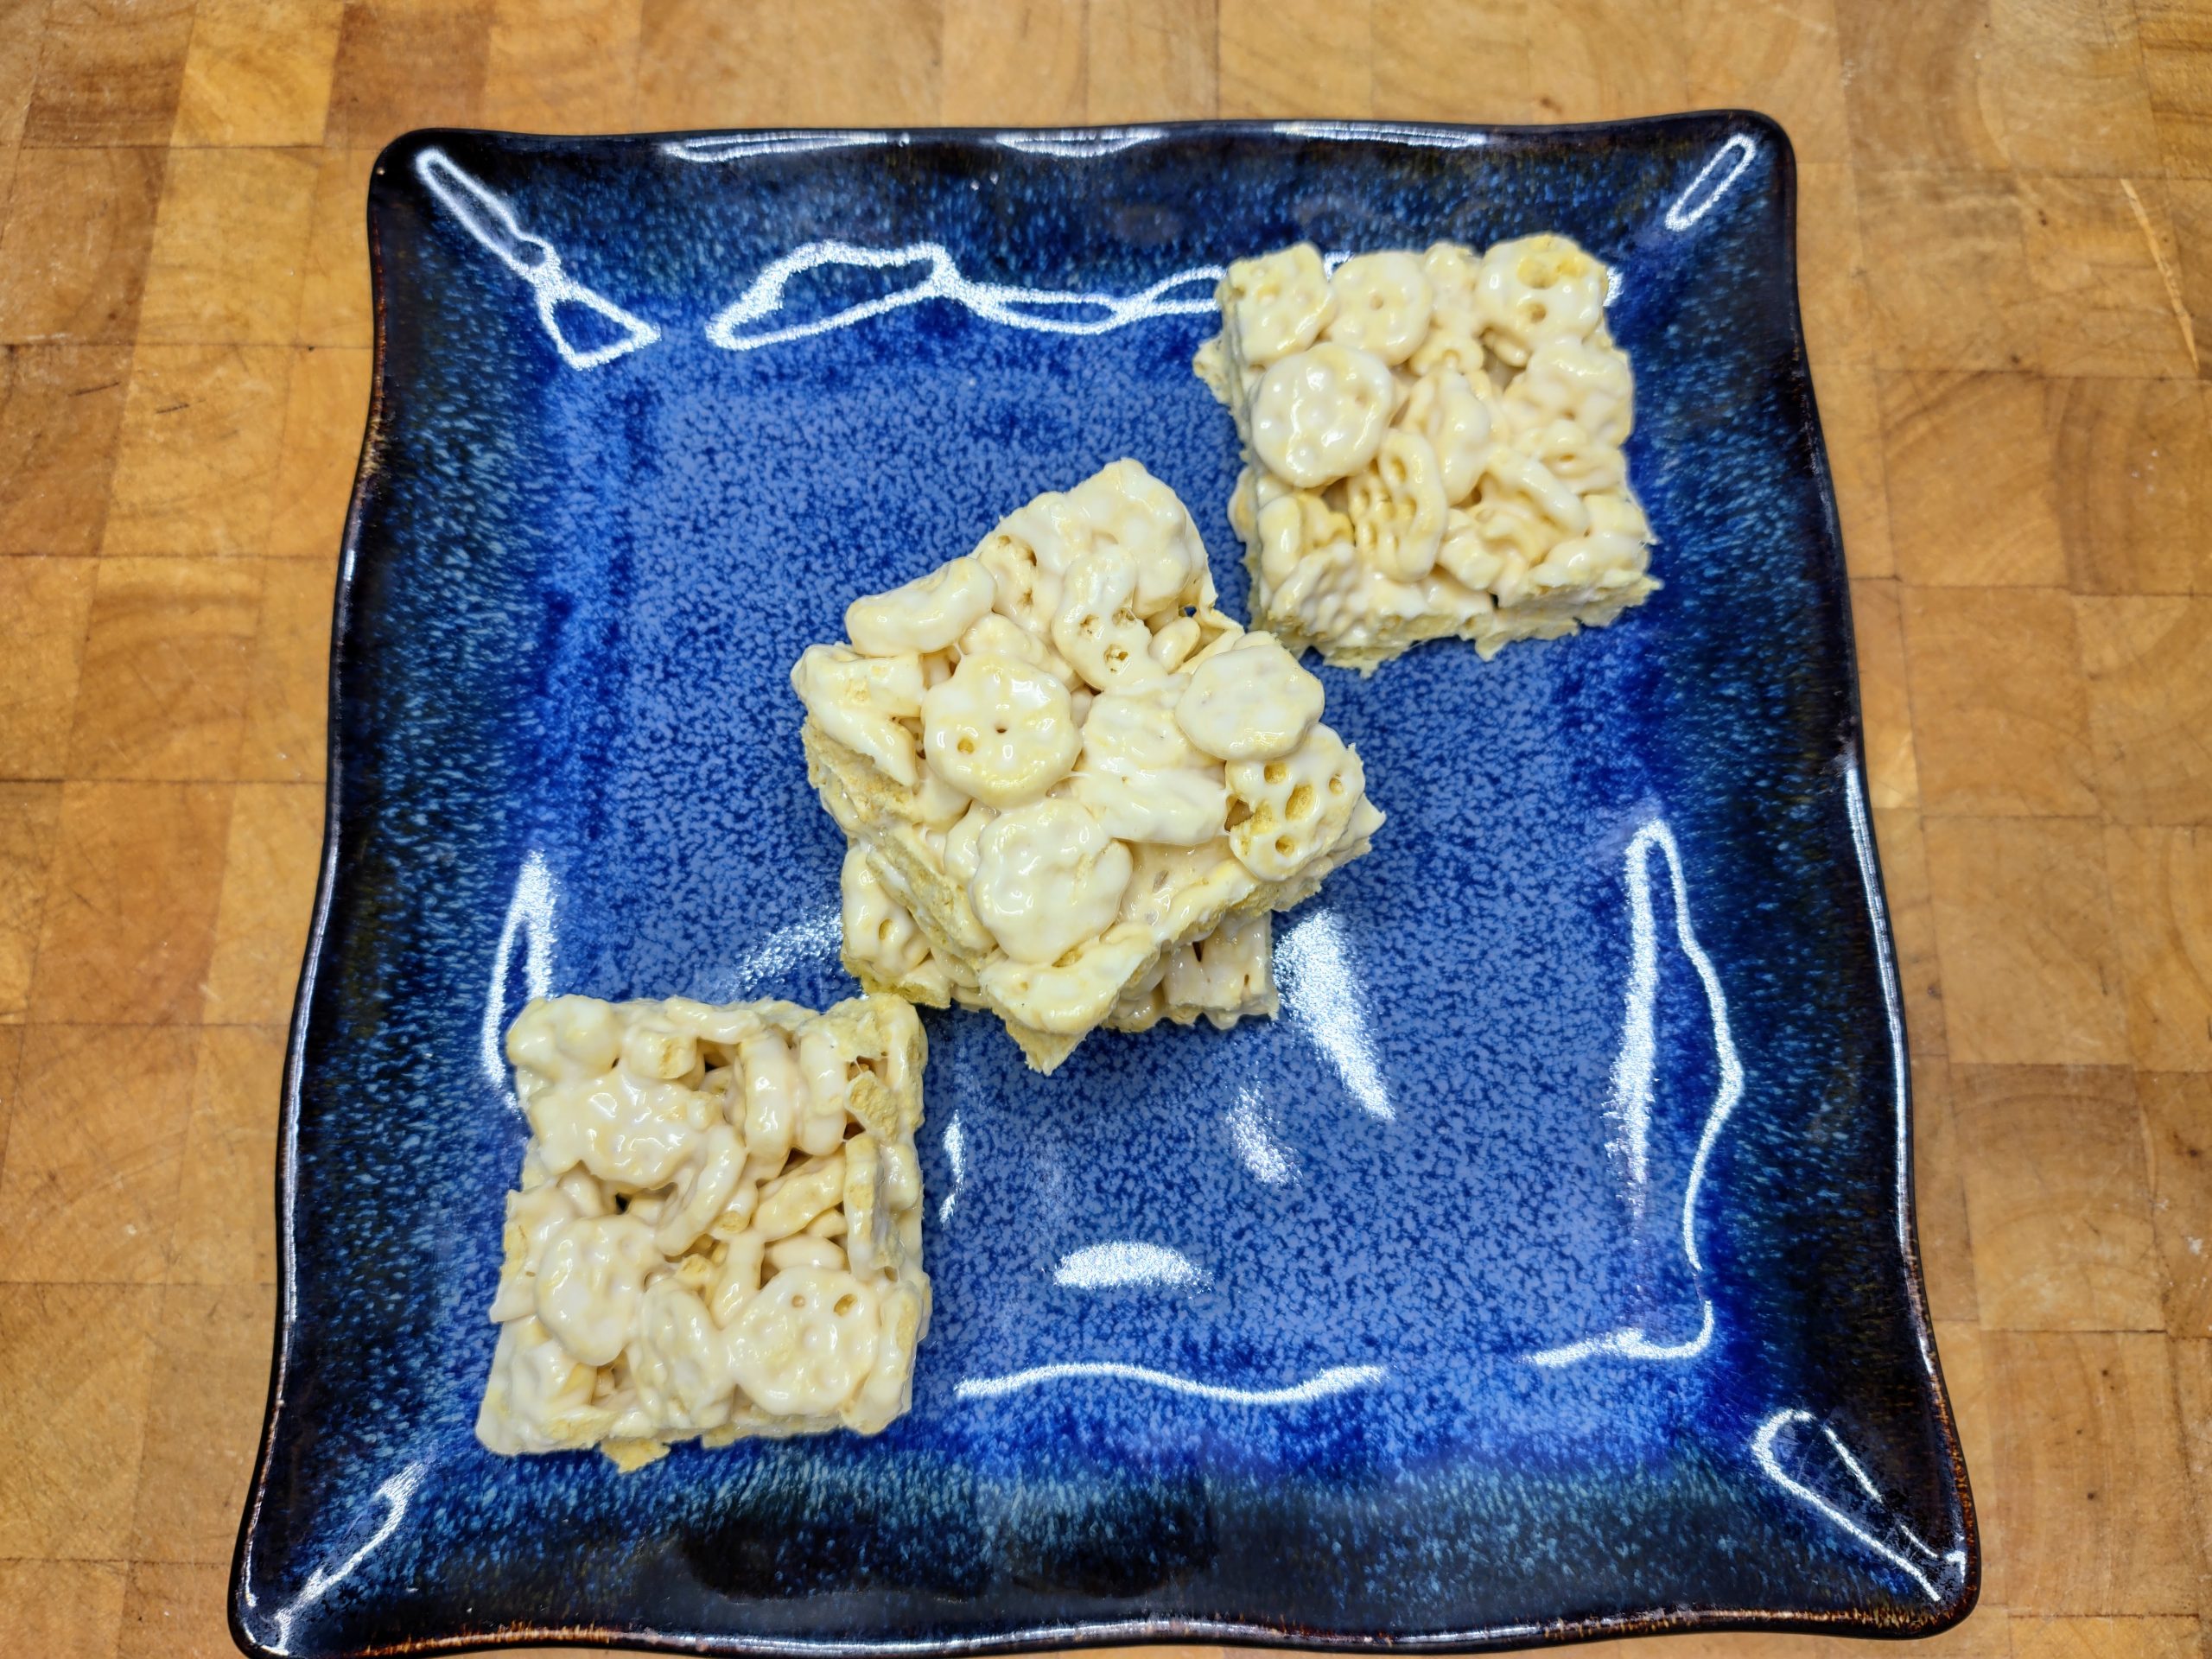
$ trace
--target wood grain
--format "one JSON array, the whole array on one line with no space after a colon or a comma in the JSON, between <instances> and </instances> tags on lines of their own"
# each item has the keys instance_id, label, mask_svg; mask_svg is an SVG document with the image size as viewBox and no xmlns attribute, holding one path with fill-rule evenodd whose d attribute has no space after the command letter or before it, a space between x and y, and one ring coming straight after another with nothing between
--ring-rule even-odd
<instances>
[{"instance_id":1,"label":"wood grain","mask_svg":"<svg viewBox=\"0 0 2212 1659\"><path fill-rule=\"evenodd\" d=\"M1876 376L1890 511L1890 541L1899 575L1916 588L1958 587L1974 590L2063 585L2067 566L2045 429L2045 386L2038 378L2015 372L1883 372Z\"/></svg>"},{"instance_id":2,"label":"wood grain","mask_svg":"<svg viewBox=\"0 0 2212 1659\"><path fill-rule=\"evenodd\" d=\"M1978 1319L1985 1330L2162 1330L2164 1280L2153 1237L2141 1113L2132 1074L2124 1068L1954 1066L1954 1104L1972 1234L1983 1248L1975 1260Z\"/></svg>"},{"instance_id":3,"label":"wood grain","mask_svg":"<svg viewBox=\"0 0 2212 1659\"><path fill-rule=\"evenodd\" d=\"M1927 711L1917 759L1923 811L1936 816L2075 817L2095 813L2098 800L2089 753L2088 706L2069 595L2050 589L1945 587L1908 588L1904 609L1906 654L1915 666L1910 693L1916 709Z\"/></svg>"},{"instance_id":4,"label":"wood grain","mask_svg":"<svg viewBox=\"0 0 2212 1659\"><path fill-rule=\"evenodd\" d=\"M1942 975L1949 1055L1955 1062L2010 1065L2117 1065L2129 1060L2125 1006L2100 825L2088 818L2023 816L1999 817L1928 817L1924 823L1931 900Z\"/></svg>"},{"instance_id":5,"label":"wood grain","mask_svg":"<svg viewBox=\"0 0 2212 1659\"><path fill-rule=\"evenodd\" d=\"M475 122L560 132L722 125L1137 121L1222 115L1565 121L1729 103L1774 112L1796 141L1803 313L1853 582L1872 798L1914 1052L1921 1245L1989 1552L1983 1610L1937 1644L1959 1659L2184 1659L2206 1654L2212 1546L2212 4L2206 0L14 0L0 10L0 1652L82 1659L224 1654L223 1572L257 1424L276 1268L269 1194L283 1036L320 845L328 629L338 537L369 397L371 316L362 202L378 148L412 126ZM1681 1652L1795 1659L1834 1642L1745 1635L1676 1643Z\"/></svg>"}]
</instances>

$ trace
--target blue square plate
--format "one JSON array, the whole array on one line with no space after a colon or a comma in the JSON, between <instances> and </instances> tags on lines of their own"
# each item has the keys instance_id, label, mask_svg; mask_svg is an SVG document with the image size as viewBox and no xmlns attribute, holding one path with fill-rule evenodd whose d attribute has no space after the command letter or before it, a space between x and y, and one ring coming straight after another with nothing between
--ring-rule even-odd
<instances>
[{"instance_id":1,"label":"blue square plate","mask_svg":"<svg viewBox=\"0 0 2212 1659\"><path fill-rule=\"evenodd\" d=\"M327 859L291 1051L282 1158L283 1303L270 1418L235 1568L235 1629L261 1652L330 1655L559 1637L719 1652L934 1653L1165 1637L1331 1645L1499 1646L1630 1630L1755 1624L1925 1634L1964 1616L1979 1580L1969 1497L1933 1353L1912 1230L1904 1037L1861 779L1847 583L1793 293L1793 160L1770 121L1724 112L1574 130L1236 124L1060 133L829 133L567 141L446 131L404 138L378 163L369 202L378 296L375 400L340 582ZM1640 382L1631 475L1657 531L1663 592L1611 629L1480 660L1465 645L1428 645L1366 681L1325 670L1331 721L1361 749L1388 828L1279 931L1280 1019L1090 1039L1052 1078L1033 1076L991 1018L931 1015L924 1158L937 1309L907 1416L883 1435L692 1447L631 1477L591 1454L502 1460L474 1442L505 1192L525 1136L499 1053L501 1028L532 992L836 1000L838 836L805 785L787 668L804 643L836 637L843 604L965 551L1011 506L1134 454L1191 504L1232 613L1246 587L1224 509L1237 464L1231 423L1188 369L1224 260L1305 238L1332 251L1491 240L1541 229L1569 233L1618 269L1611 321Z\"/></svg>"}]
</instances>

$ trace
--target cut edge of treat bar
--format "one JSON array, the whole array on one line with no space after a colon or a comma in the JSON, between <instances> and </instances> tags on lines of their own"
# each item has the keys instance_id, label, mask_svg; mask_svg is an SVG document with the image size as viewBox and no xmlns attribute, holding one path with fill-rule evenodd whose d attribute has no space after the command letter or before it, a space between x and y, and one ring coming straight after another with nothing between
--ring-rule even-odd
<instances>
[{"instance_id":1,"label":"cut edge of treat bar","mask_svg":"<svg viewBox=\"0 0 2212 1659\"><path fill-rule=\"evenodd\" d=\"M887 803L908 792L866 757L830 737L810 717L801 726L809 778L823 805L849 839L860 844L887 889L905 906L932 949L974 970L978 960L958 948L948 921L958 891L924 855L918 836L889 811ZM1383 821L1379 810L1366 800L1336 846L1287 881L1266 882L1237 868L1251 886L1235 901L1205 906L1121 980L1116 1000L1177 945L1209 935L1227 920L1289 909L1316 892L1328 874L1370 850L1372 833ZM1045 1031L1024 1022L984 987L976 993L976 1001L998 1017L1034 1070L1049 1075L1096 1026L1073 1035ZM1274 999L1271 984L1263 999L1272 1014Z\"/></svg>"},{"instance_id":2,"label":"cut edge of treat bar","mask_svg":"<svg viewBox=\"0 0 2212 1659\"><path fill-rule=\"evenodd\" d=\"M1508 645L1522 640L1567 638L1586 628L1605 628L1665 586L1647 572L1630 585L1566 611L1537 606L1498 607L1463 626L1445 615L1426 614L1389 631L1387 637L1361 646L1336 644L1302 632L1294 618L1256 617L1254 626L1264 627L1296 657L1312 650L1329 666L1356 671L1364 678L1414 647L1437 639L1453 639L1471 643L1482 661L1491 660ZM1245 542L1245 562L1256 591L1260 549L1255 541Z\"/></svg>"},{"instance_id":3,"label":"cut edge of treat bar","mask_svg":"<svg viewBox=\"0 0 2212 1659\"><path fill-rule=\"evenodd\" d=\"M1203 1018L1216 1030L1230 1030L1243 1018L1273 1018L1279 1011L1279 999L1273 983L1272 911L1247 919L1261 929L1259 989L1234 1001L1177 1001L1156 988L1140 1008L1129 1008L1128 990L1103 1024L1103 1028L1132 1033L1145 1031L1163 1020L1188 1028ZM925 971L933 967L940 977L944 972L941 960L933 953L914 974L902 978L886 976L877 964L861 959L841 941L840 963L869 992L894 995L917 1006L944 1010L954 1006L988 1010L988 1005L979 997L963 995L963 988ZM1202 947L1234 922L1230 918L1205 936L1171 948Z\"/></svg>"}]
</instances>

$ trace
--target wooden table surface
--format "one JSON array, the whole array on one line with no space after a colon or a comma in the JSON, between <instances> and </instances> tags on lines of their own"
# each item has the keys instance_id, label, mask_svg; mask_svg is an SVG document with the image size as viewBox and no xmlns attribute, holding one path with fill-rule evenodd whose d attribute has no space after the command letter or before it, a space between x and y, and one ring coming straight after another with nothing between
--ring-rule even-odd
<instances>
[{"instance_id":1,"label":"wooden table surface","mask_svg":"<svg viewBox=\"0 0 2212 1659\"><path fill-rule=\"evenodd\" d=\"M273 1296L270 1185L280 1059L314 881L322 808L326 649L335 555L371 377L363 188L375 149L410 126L456 123L560 131L801 124L1057 124L1221 114L1575 120L1731 104L1773 111L1796 141L1807 322L1848 544L1879 836L1910 1009L1922 1231L1941 1344L1985 1526L1982 1609L1939 1645L1982 1659L2196 1659L2212 1618L2212 439L2202 353L2212 347L2212 0L0 0L0 1653L69 1656L228 1654L221 1606L235 1522L261 1416ZM1748 1655L1822 1643L1740 1636L1688 1644Z\"/></svg>"}]
</instances>

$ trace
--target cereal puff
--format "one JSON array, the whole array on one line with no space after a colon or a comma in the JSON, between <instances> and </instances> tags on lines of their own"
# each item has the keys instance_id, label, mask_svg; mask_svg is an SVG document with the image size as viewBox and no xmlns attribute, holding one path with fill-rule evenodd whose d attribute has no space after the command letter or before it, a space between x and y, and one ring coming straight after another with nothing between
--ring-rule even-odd
<instances>
[{"instance_id":1,"label":"cereal puff","mask_svg":"<svg viewBox=\"0 0 2212 1659\"><path fill-rule=\"evenodd\" d=\"M613 1003L573 995L530 1002L506 1036L518 1093L531 1129L518 1190L507 1197L504 1265L489 1315L500 1332L475 1431L484 1446L503 1455L598 1447L626 1471L664 1456L670 1443L698 1436L708 1446L842 1427L873 1434L908 1409L916 1348L930 1320L931 1284L921 1266L921 1179L915 1151L926 1040L912 1008L892 995L856 997L818 1014L779 1001L715 1007L681 998Z\"/></svg>"},{"instance_id":2,"label":"cereal puff","mask_svg":"<svg viewBox=\"0 0 2212 1659\"><path fill-rule=\"evenodd\" d=\"M1314 647L1328 663L1368 672L1422 639L1465 638L1487 658L1515 639L1557 637L1611 622L1661 585L1647 573L1651 531L1628 484L1622 446L1632 424L1633 381L1628 360L1605 329L1608 270L1567 238L1539 234L1498 244L1480 255L1457 245L1357 255L1330 274L1307 244L1232 264L1219 288L1223 329L1200 349L1193 367L1232 412L1247 459L1229 511L1246 546L1255 617L1294 653Z\"/></svg>"},{"instance_id":3,"label":"cereal puff","mask_svg":"<svg viewBox=\"0 0 2212 1659\"><path fill-rule=\"evenodd\" d=\"M1207 1019L1218 1027L1274 1011L1269 915L1310 895L1330 872L1366 851L1383 817L1367 799L1360 758L1322 722L1322 685L1267 632L1248 632L1218 610L1204 545L1181 501L1135 461L1122 460L1065 493L1044 494L1002 520L975 550L896 590L854 601L845 617L849 643L810 646L792 670L810 782L850 842L841 877L844 963L865 986L928 1005L982 1007L998 1014L1034 1069L1053 1071L1089 1031Z\"/></svg>"}]
</instances>

